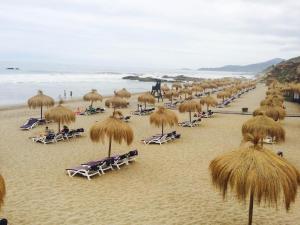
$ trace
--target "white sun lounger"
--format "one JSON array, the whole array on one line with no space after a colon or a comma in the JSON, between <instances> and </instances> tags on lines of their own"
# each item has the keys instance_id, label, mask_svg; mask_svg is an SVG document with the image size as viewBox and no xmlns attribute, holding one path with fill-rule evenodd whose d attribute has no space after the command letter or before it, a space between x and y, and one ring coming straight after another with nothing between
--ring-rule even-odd
<instances>
[{"instance_id":1,"label":"white sun lounger","mask_svg":"<svg viewBox=\"0 0 300 225\"><path fill-rule=\"evenodd\" d=\"M87 166L80 165L82 166L78 166L73 168L66 169L67 172L70 177L72 177L78 174L83 175L81 176L87 177L88 180L91 180L91 177L98 174L100 177L101 173L100 174L99 170L92 170L91 167Z\"/></svg>"}]
</instances>

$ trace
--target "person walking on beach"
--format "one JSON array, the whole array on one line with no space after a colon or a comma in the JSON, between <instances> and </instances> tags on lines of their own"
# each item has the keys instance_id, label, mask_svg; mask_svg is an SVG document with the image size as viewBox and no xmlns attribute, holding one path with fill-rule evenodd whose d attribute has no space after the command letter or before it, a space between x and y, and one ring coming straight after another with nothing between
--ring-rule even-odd
<instances>
[{"instance_id":1,"label":"person walking on beach","mask_svg":"<svg viewBox=\"0 0 300 225\"><path fill-rule=\"evenodd\" d=\"M64 99L66 99L67 95L66 94L66 90L64 90Z\"/></svg>"},{"instance_id":2,"label":"person walking on beach","mask_svg":"<svg viewBox=\"0 0 300 225\"><path fill-rule=\"evenodd\" d=\"M72 91L70 91L70 98L72 98Z\"/></svg>"}]
</instances>

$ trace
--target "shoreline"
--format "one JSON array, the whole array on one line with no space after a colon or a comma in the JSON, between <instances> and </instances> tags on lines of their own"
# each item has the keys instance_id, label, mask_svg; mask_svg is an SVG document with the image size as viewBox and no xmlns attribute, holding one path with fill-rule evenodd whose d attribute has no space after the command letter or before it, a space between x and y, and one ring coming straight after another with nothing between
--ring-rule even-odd
<instances>
[{"instance_id":1,"label":"shoreline","mask_svg":"<svg viewBox=\"0 0 300 225\"><path fill-rule=\"evenodd\" d=\"M23 104L6 105L0 106L0 112L3 111L17 110L21 109L28 108L28 105L25 103ZM85 101L81 98L72 98L74 99L67 100L63 100L63 103L65 104L74 103L78 103L83 102ZM135 93L131 93L132 97L143 93L145 92L137 92ZM107 95L103 96L103 99L110 98L114 96L115 95ZM57 102L59 101L55 101L55 104L59 103Z\"/></svg>"}]
</instances>

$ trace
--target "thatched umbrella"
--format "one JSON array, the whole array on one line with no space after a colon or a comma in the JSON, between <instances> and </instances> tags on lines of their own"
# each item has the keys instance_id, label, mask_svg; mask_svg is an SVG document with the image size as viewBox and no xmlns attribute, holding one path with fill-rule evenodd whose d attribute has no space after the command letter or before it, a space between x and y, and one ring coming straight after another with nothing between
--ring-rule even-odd
<instances>
[{"instance_id":1,"label":"thatched umbrella","mask_svg":"<svg viewBox=\"0 0 300 225\"><path fill-rule=\"evenodd\" d=\"M153 124L158 127L162 126L162 136L164 131L164 126L168 125L172 127L173 126L177 124L178 124L178 118L176 114L172 111L163 107L159 107L157 111L156 111L150 115L150 124Z\"/></svg>"},{"instance_id":2,"label":"thatched umbrella","mask_svg":"<svg viewBox=\"0 0 300 225\"><path fill-rule=\"evenodd\" d=\"M188 100L190 101L186 101L181 104L180 104L179 108L179 112L183 113L185 112L189 112L189 119L191 123L191 113L194 112L199 112L201 111L201 107L200 103L194 100Z\"/></svg>"},{"instance_id":3,"label":"thatched umbrella","mask_svg":"<svg viewBox=\"0 0 300 225\"><path fill-rule=\"evenodd\" d=\"M203 89L200 85L196 85L192 87L192 91L194 91L197 96L197 93L203 91Z\"/></svg>"},{"instance_id":4,"label":"thatched umbrella","mask_svg":"<svg viewBox=\"0 0 300 225\"><path fill-rule=\"evenodd\" d=\"M222 100L223 103L225 98L230 96L230 93L225 91L221 91L223 92L219 92L217 95L217 98L221 98Z\"/></svg>"},{"instance_id":5,"label":"thatched umbrella","mask_svg":"<svg viewBox=\"0 0 300 225\"><path fill-rule=\"evenodd\" d=\"M146 110L146 105L147 103L152 104L156 103L155 102L155 99L153 95L152 95L148 92L147 92L139 96L138 97L138 102L144 103L144 106Z\"/></svg>"},{"instance_id":6,"label":"thatched umbrella","mask_svg":"<svg viewBox=\"0 0 300 225\"><path fill-rule=\"evenodd\" d=\"M3 202L6 192L6 190L4 178L0 175L0 209L3 204Z\"/></svg>"},{"instance_id":7,"label":"thatched umbrella","mask_svg":"<svg viewBox=\"0 0 300 225\"><path fill-rule=\"evenodd\" d=\"M223 193L223 198L225 198L229 187L237 196L238 200L245 201L250 197L248 225L252 224L253 208L254 198L259 205L263 201L270 206L277 206L280 197L283 196L286 210L290 209L290 203L294 202L297 192L298 185L300 185L300 173L296 168L283 158L276 155L270 150L256 146L251 147L244 147L239 149L222 155L212 160L209 167L211 174L213 184Z\"/></svg>"},{"instance_id":8,"label":"thatched umbrella","mask_svg":"<svg viewBox=\"0 0 300 225\"><path fill-rule=\"evenodd\" d=\"M285 110L281 107L277 106L273 107L269 106L261 106L261 107L255 110L254 109L253 116L261 115L263 114L271 118L275 121L282 120L285 118L286 114Z\"/></svg>"},{"instance_id":9,"label":"thatched umbrella","mask_svg":"<svg viewBox=\"0 0 300 225\"><path fill-rule=\"evenodd\" d=\"M172 88L175 88L177 90L182 88L182 87L181 83L177 82L175 82L172 84Z\"/></svg>"},{"instance_id":10,"label":"thatched umbrella","mask_svg":"<svg viewBox=\"0 0 300 225\"><path fill-rule=\"evenodd\" d=\"M31 108L36 109L34 108L40 107L41 117L42 120L43 116L43 106L50 107L54 105L54 99L49 96L42 94L44 93L40 90L39 90L37 95L34 96L29 99L28 100L28 104L29 108Z\"/></svg>"},{"instance_id":11,"label":"thatched umbrella","mask_svg":"<svg viewBox=\"0 0 300 225\"><path fill-rule=\"evenodd\" d=\"M261 141L261 145L263 145L263 139L268 136L275 138L277 142L284 141L285 139L285 132L284 130L279 123L277 123L272 119L264 115L258 115L248 120L243 124L242 129L242 133L245 141L252 141L255 146L257 146L259 142L260 141Z\"/></svg>"},{"instance_id":12,"label":"thatched umbrella","mask_svg":"<svg viewBox=\"0 0 300 225\"><path fill-rule=\"evenodd\" d=\"M115 95L122 98L130 98L131 97L131 93L129 92L124 88L120 90L116 92L115 91Z\"/></svg>"},{"instance_id":13,"label":"thatched umbrella","mask_svg":"<svg viewBox=\"0 0 300 225\"><path fill-rule=\"evenodd\" d=\"M178 92L174 90L168 90L170 91L166 91L164 94L164 96L168 98L171 102L172 105L173 97L178 97L179 96L179 92Z\"/></svg>"},{"instance_id":14,"label":"thatched umbrella","mask_svg":"<svg viewBox=\"0 0 300 225\"><path fill-rule=\"evenodd\" d=\"M83 96L84 101L89 101L91 102L91 106L90 104L91 108L93 106L93 102L102 101L103 99L103 97L98 93L96 89L92 89L91 92L88 93Z\"/></svg>"},{"instance_id":15,"label":"thatched umbrella","mask_svg":"<svg viewBox=\"0 0 300 225\"><path fill-rule=\"evenodd\" d=\"M107 138L109 139L109 143L108 156L109 158L111 155L111 149L112 141L114 141L120 144L124 141L129 145L132 143L133 139L134 136L133 131L130 126L118 118L117 119L115 113L114 115L101 122L96 122L90 129L90 137L93 142L98 142L102 141L103 144L106 137Z\"/></svg>"},{"instance_id":16,"label":"thatched umbrella","mask_svg":"<svg viewBox=\"0 0 300 225\"><path fill-rule=\"evenodd\" d=\"M171 90L170 89L166 83L161 87L161 90L164 92Z\"/></svg>"},{"instance_id":17,"label":"thatched umbrella","mask_svg":"<svg viewBox=\"0 0 300 225\"><path fill-rule=\"evenodd\" d=\"M116 96L110 98L105 101L105 105L106 107L110 107L114 109L113 112L115 112L115 109L118 108L122 108L127 107L128 103L126 100L120 97Z\"/></svg>"},{"instance_id":18,"label":"thatched umbrella","mask_svg":"<svg viewBox=\"0 0 300 225\"><path fill-rule=\"evenodd\" d=\"M71 110L67 108L62 105L62 101L60 101L58 106L55 107L50 109L46 112L45 113L45 118L48 120L53 120L53 121L58 123L58 132L60 132L60 125L63 124L68 124L72 122L75 122L76 116L76 114Z\"/></svg>"},{"instance_id":19,"label":"thatched umbrella","mask_svg":"<svg viewBox=\"0 0 300 225\"><path fill-rule=\"evenodd\" d=\"M185 99L187 99L187 95L192 95L192 90L186 87L184 88L179 91L180 94L184 94Z\"/></svg>"},{"instance_id":20,"label":"thatched umbrella","mask_svg":"<svg viewBox=\"0 0 300 225\"><path fill-rule=\"evenodd\" d=\"M211 96L210 95L208 96L203 97L200 101L200 104L204 105L205 103L207 107L207 111L208 111L210 106L216 106L218 103L216 99Z\"/></svg>"}]
</instances>

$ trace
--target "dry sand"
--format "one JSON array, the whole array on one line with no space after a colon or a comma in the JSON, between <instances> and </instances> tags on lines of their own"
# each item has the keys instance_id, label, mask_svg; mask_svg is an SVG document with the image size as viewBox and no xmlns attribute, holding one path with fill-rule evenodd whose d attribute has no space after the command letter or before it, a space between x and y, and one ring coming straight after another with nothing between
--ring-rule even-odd
<instances>
[{"instance_id":1,"label":"dry sand","mask_svg":"<svg viewBox=\"0 0 300 225\"><path fill-rule=\"evenodd\" d=\"M102 120L112 113L110 108L105 114L89 116L78 116L76 122L69 127L74 128L82 127L86 129L85 137L59 143L46 145L34 143L28 138L45 127L36 128L31 131L19 131L19 126L29 117L38 116L39 110L19 109L4 110L0 112L0 131L1 135L0 146L0 170L6 181L7 193L1 215L9 219L10 224L17 225L57 225L110 224L114 225L137 224L145 224L149 225L168 224L188 225L197 224L213 224L236 225L247 224L248 204L239 203L231 194L224 202L220 193L212 186L208 169L209 162L216 156L239 146L241 139L241 125L251 116L217 114L212 118L203 120L200 127L194 128L174 128L183 135L180 140L160 146L154 145L144 145L140 143L141 139L159 132L158 128L149 125L149 116L133 116L129 124L134 129L135 139L131 146L113 144L113 153L121 153L137 148L140 154L136 162L119 170L112 171L101 177L95 177L90 181L81 177L69 178L65 172L65 168L78 165L89 160L105 157L107 153L107 145L97 144L92 143L88 136L88 129L96 121ZM287 214L281 201L277 209L254 205L254 223L259 225L270 224L295 225L300 224L300 200L299 195ZM270 146L275 151L282 149L284 153L284 157L300 169L299 135L300 127L300 118L286 118L282 123L287 132L286 143ZM246 94L232 103L228 110L239 110L246 105L251 110L256 108L265 95L266 88L262 85L258 85L257 89ZM288 112L300 113L300 106L292 103L286 103ZM83 102L73 102L66 105L74 109L78 106L88 106ZM131 102L132 108L122 110L126 116L136 105L136 95ZM181 121L188 118L188 114L178 114ZM57 129L57 124L50 124L50 128Z\"/></svg>"}]
</instances>

